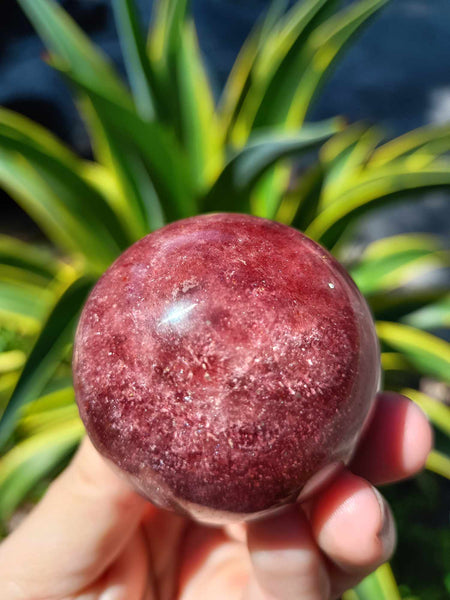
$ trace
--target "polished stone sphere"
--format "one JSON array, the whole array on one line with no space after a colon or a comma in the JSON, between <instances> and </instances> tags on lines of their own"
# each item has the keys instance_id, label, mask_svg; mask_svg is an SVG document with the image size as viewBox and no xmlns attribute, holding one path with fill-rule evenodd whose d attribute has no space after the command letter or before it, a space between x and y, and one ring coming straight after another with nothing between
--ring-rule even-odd
<instances>
[{"instance_id":1,"label":"polished stone sphere","mask_svg":"<svg viewBox=\"0 0 450 600\"><path fill-rule=\"evenodd\" d=\"M350 458L372 404L379 380L379 349L370 311L351 278L328 252L295 229L267 220L240 214L210 214L175 222L141 239L122 254L97 283L84 308L77 330L73 366L75 390L80 413L93 444L141 493L156 504L211 522L255 517L309 492Z\"/></svg>"}]
</instances>

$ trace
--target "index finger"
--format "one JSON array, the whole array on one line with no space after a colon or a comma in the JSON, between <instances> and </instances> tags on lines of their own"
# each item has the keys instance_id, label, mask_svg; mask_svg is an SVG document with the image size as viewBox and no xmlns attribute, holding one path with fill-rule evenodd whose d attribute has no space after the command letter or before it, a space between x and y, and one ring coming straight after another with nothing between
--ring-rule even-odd
<instances>
[{"instance_id":1,"label":"index finger","mask_svg":"<svg viewBox=\"0 0 450 600\"><path fill-rule=\"evenodd\" d=\"M352 472L365 478L375 484L382 484L397 481L414 475L424 467L428 455L431 449L433 440L432 429L425 415L419 407L406 397L392 392L385 392L378 395L373 416L349 467Z\"/></svg>"}]
</instances>

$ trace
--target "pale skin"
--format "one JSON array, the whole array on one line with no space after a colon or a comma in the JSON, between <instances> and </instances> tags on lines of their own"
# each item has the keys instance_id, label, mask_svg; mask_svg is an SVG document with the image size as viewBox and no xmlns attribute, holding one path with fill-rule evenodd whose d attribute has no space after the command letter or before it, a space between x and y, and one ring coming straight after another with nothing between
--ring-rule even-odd
<instances>
[{"instance_id":1,"label":"pale skin","mask_svg":"<svg viewBox=\"0 0 450 600\"><path fill-rule=\"evenodd\" d=\"M395 526L387 504L373 486L409 477L422 469L432 444L431 428L422 412L405 397L385 392L377 397L376 410L350 466L339 473L331 483L305 504L292 505L276 515L261 521L216 528L199 525L183 517L157 509L135 493L110 468L86 439L70 465L52 485L43 499L22 523L0 546L0 599L5 600L332 600L354 585L391 556L395 545Z\"/></svg>"}]
</instances>

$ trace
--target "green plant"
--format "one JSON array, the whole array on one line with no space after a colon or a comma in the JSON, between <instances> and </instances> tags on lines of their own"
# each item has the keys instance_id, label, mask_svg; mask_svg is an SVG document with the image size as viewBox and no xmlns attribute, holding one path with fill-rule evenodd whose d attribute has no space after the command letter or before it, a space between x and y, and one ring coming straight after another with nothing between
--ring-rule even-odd
<instances>
[{"instance_id":1,"label":"green plant","mask_svg":"<svg viewBox=\"0 0 450 600\"><path fill-rule=\"evenodd\" d=\"M0 350L0 448L0 519L3 524L39 482L48 480L75 448L83 432L74 403L70 377L70 357L74 323L91 285L126 246L169 221L211 210L250 212L296 226L329 248L349 268L369 302L378 322L386 387L404 390L421 405L441 433L428 464L429 469L449 479L449 408L417 391L424 375L449 384L450 347L432 332L449 324L449 300L445 289L411 287L418 275L449 264L440 240L433 236L405 235L374 242L356 262L349 259L346 242L359 216L404 196L414 199L419 191L450 186L450 126L425 127L383 144L380 130L359 123L346 126L342 119L310 124L306 119L323 82L351 40L388 0L360 0L340 10L336 0L302 0L285 15L278 1L245 42L218 103L213 97L186 0L159 0L147 40L142 33L132 0L114 0L113 4L131 89L121 80L109 62L54 0L17 0L49 49L47 61L67 79L91 135L94 161L81 160L44 128L13 112L0 108L0 185L30 214L51 242L52 250L37 248L6 237L0 238L0 322L5 332ZM388 566L383 568L346 596L350 598L396 598L399 594ZM297 175L297 159L303 154L303 175Z\"/></svg>"}]
</instances>

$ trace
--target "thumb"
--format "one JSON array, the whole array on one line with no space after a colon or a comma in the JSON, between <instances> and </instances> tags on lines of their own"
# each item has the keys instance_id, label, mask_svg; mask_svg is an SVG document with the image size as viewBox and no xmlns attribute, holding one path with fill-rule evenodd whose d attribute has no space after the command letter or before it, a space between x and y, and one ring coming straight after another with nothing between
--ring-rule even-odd
<instances>
[{"instance_id":1,"label":"thumb","mask_svg":"<svg viewBox=\"0 0 450 600\"><path fill-rule=\"evenodd\" d=\"M52 599L71 595L96 580L125 547L138 526L147 503L113 472L86 438L70 465L50 487L44 498L16 530L0 545L0 597L5 599L40 598Z\"/></svg>"}]
</instances>

